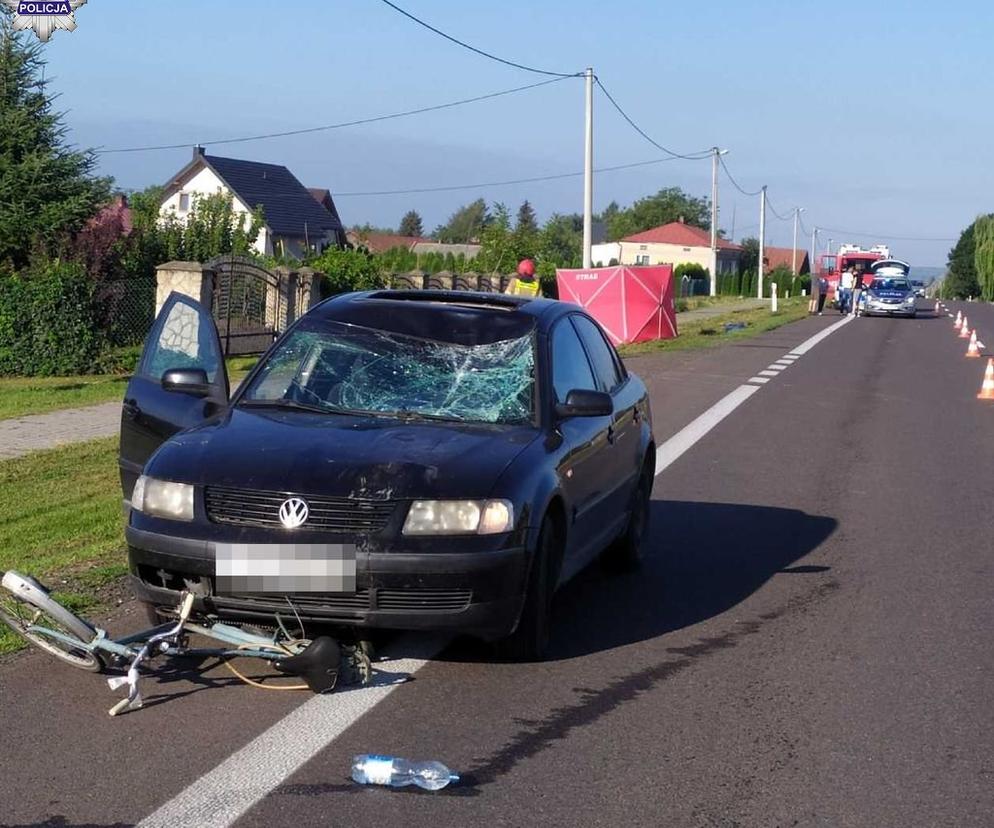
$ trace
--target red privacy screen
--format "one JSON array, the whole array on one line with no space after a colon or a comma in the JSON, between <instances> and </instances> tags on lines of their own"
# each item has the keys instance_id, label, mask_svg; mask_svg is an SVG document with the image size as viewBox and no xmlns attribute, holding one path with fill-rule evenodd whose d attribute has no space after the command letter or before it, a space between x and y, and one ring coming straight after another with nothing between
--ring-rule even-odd
<instances>
[{"instance_id":1,"label":"red privacy screen","mask_svg":"<svg viewBox=\"0 0 994 828\"><path fill-rule=\"evenodd\" d=\"M615 345L676 337L677 333L673 290L672 265L655 266L622 266L587 269L557 269L559 300L578 304L596 319Z\"/></svg>"}]
</instances>

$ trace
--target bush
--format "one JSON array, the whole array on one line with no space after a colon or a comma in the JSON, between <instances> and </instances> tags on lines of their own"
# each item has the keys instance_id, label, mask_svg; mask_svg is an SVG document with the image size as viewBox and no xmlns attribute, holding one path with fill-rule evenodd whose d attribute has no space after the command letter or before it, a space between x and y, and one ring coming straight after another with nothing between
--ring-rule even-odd
<instances>
[{"instance_id":1,"label":"bush","mask_svg":"<svg viewBox=\"0 0 994 828\"><path fill-rule=\"evenodd\" d=\"M309 263L313 269L323 274L322 285L322 293L326 296L360 290L366 290L385 287L386 281L373 257L366 250L330 248Z\"/></svg>"},{"instance_id":2,"label":"bush","mask_svg":"<svg viewBox=\"0 0 994 828\"><path fill-rule=\"evenodd\" d=\"M93 284L82 265L55 260L34 263L20 273L0 275L0 375L42 376L87 373L96 369L96 360L105 343L95 324L93 302Z\"/></svg>"}]
</instances>

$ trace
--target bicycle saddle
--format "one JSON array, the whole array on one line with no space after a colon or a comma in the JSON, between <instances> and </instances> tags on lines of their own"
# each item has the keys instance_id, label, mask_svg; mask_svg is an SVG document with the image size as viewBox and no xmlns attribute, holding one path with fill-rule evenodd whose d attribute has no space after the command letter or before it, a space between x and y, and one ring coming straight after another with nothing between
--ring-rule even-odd
<instances>
[{"instance_id":1,"label":"bicycle saddle","mask_svg":"<svg viewBox=\"0 0 994 828\"><path fill-rule=\"evenodd\" d=\"M273 662L275 667L280 672L301 677L313 693L328 693L334 690L337 682L341 660L341 651L337 642L329 636L318 636L300 654Z\"/></svg>"}]
</instances>

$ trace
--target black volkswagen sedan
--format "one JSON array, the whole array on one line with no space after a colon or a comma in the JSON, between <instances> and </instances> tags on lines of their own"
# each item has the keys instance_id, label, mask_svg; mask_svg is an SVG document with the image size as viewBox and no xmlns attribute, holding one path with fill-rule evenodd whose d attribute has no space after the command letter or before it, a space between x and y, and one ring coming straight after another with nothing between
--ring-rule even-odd
<instances>
[{"instance_id":1,"label":"black volkswagen sedan","mask_svg":"<svg viewBox=\"0 0 994 828\"><path fill-rule=\"evenodd\" d=\"M507 657L540 658L547 642L551 599L556 589L598 556L618 566L636 565L641 558L655 464L649 401L642 381L628 372L597 323L577 306L548 300L473 293L386 290L337 296L313 308L278 339L230 398L219 336L211 316L194 300L174 292L160 311L123 402L120 460L131 576L138 596L153 612L175 605L182 589L195 593L199 612L242 621L271 622L275 616L359 628L450 630L497 641Z\"/></svg>"}]
</instances>

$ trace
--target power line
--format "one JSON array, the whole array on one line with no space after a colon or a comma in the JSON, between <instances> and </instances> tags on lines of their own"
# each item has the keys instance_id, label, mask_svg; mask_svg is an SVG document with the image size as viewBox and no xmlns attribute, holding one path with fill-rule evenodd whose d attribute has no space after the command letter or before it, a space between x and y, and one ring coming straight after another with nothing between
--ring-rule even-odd
<instances>
[{"instance_id":1,"label":"power line","mask_svg":"<svg viewBox=\"0 0 994 828\"><path fill-rule=\"evenodd\" d=\"M762 191L762 188L756 191L747 191L740 186L730 172L723 157L719 156L720 163L727 177L734 187L742 194L749 197L760 195Z\"/></svg>"},{"instance_id":2,"label":"power line","mask_svg":"<svg viewBox=\"0 0 994 828\"><path fill-rule=\"evenodd\" d=\"M653 139L632 120L608 91L599 78L594 78L597 84L613 106L630 126L649 143L661 151L675 159L692 160L701 160L711 156L712 150L710 149L688 154L677 153L661 145Z\"/></svg>"},{"instance_id":3,"label":"power line","mask_svg":"<svg viewBox=\"0 0 994 828\"><path fill-rule=\"evenodd\" d=\"M775 209L770 201L768 194L767 196L766 203L768 208L773 215L781 221L788 221L792 220L792 216L783 216L778 213Z\"/></svg>"},{"instance_id":4,"label":"power line","mask_svg":"<svg viewBox=\"0 0 994 828\"><path fill-rule=\"evenodd\" d=\"M194 142L199 145L215 145L239 143L320 132L373 123L446 109L500 97L544 86L562 81L567 76L541 81L536 83L459 100L420 108L339 123L279 132L207 141ZM103 149L98 149L97 154L127 153L188 148L194 144L188 142L165 145Z\"/></svg>"},{"instance_id":5,"label":"power line","mask_svg":"<svg viewBox=\"0 0 994 828\"><path fill-rule=\"evenodd\" d=\"M847 236L861 237L879 239L886 239L894 241L925 242L954 242L958 239L952 238L918 237L906 237L893 235L886 233L861 233L835 228L825 228L819 227L819 230L830 232Z\"/></svg>"},{"instance_id":6,"label":"power line","mask_svg":"<svg viewBox=\"0 0 994 828\"><path fill-rule=\"evenodd\" d=\"M416 188L398 190L334 193L334 198L369 196L400 195L467 190L557 180L583 176L585 174L581 171L509 180L460 185ZM663 158L597 168L594 172L603 173L641 167L678 160L673 158Z\"/></svg>"},{"instance_id":7,"label":"power line","mask_svg":"<svg viewBox=\"0 0 994 828\"><path fill-rule=\"evenodd\" d=\"M533 67L502 58L473 46L431 25L388 0L380 1L417 24L451 42L477 54L502 64L534 73L562 78L582 76L583 72L566 73L554 72Z\"/></svg>"},{"instance_id":8,"label":"power line","mask_svg":"<svg viewBox=\"0 0 994 828\"><path fill-rule=\"evenodd\" d=\"M805 236L810 235L805 226L803 220L798 213L798 218L800 227L802 231ZM818 229L820 228L816 228L816 230Z\"/></svg>"}]
</instances>

